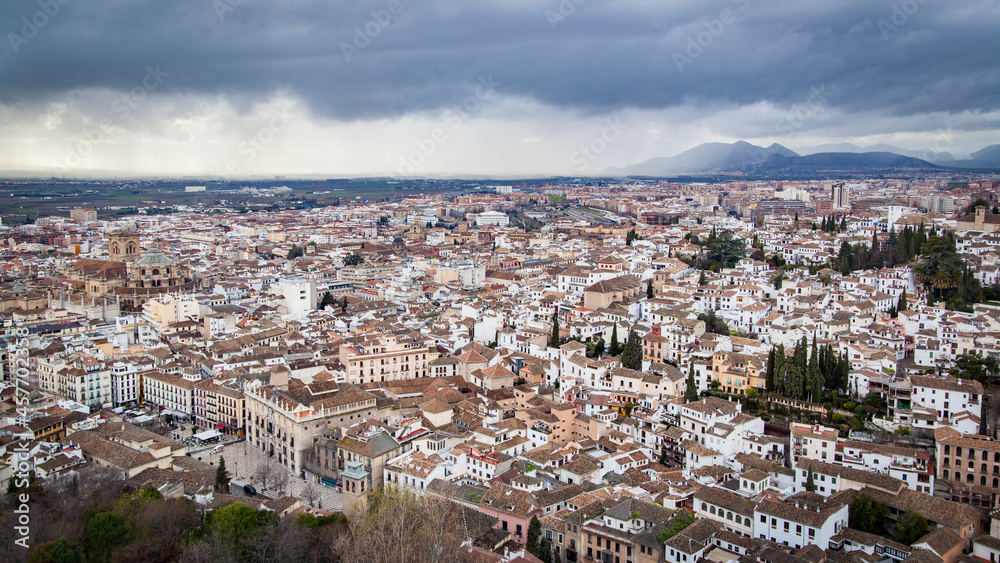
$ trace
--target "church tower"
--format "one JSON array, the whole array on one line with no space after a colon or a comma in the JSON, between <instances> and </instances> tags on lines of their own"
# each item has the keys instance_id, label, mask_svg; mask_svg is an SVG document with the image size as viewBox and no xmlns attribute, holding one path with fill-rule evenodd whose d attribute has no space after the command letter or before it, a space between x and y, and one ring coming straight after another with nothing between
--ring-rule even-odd
<instances>
[{"instance_id":1,"label":"church tower","mask_svg":"<svg viewBox=\"0 0 1000 563\"><path fill-rule=\"evenodd\" d=\"M139 257L139 235L134 232L120 232L109 235L109 260L121 262L134 260Z\"/></svg>"}]
</instances>

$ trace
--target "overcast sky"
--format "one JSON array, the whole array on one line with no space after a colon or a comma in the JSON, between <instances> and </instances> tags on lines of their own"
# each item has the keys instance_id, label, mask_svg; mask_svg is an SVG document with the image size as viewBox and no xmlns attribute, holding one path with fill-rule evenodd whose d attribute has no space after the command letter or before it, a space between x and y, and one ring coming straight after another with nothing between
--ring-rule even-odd
<instances>
[{"instance_id":1,"label":"overcast sky","mask_svg":"<svg viewBox=\"0 0 1000 563\"><path fill-rule=\"evenodd\" d=\"M0 14L0 172L37 171L65 174L283 176L599 174L604 169L677 153L706 141L780 143L794 150L831 142L880 143L963 155L1000 141L1000 3L994 1L896 0L765 1L449 0L4 0Z\"/></svg>"}]
</instances>

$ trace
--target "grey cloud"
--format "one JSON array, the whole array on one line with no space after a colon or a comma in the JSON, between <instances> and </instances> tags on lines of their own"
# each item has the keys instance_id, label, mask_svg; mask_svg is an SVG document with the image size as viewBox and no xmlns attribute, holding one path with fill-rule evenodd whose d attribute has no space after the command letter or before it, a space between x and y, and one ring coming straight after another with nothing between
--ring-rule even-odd
<instances>
[{"instance_id":1,"label":"grey cloud","mask_svg":"<svg viewBox=\"0 0 1000 563\"><path fill-rule=\"evenodd\" d=\"M378 23L391 2L329 1L270 2L250 0L96 1L70 1L14 54L8 37L0 47L0 102L10 104L41 103L77 89L100 88L125 92L142 79L145 66L159 64L171 75L162 85L163 92L226 95L243 110L278 91L288 91L304 100L316 115L339 120L371 119L445 108L467 97L481 75L491 74L503 83L502 94L527 97L544 104L597 114L628 108L659 109L686 106L745 105L763 101L786 107L801 102L813 86L824 85L837 92L828 105L853 113L876 111L890 115L996 110L1000 96L998 9L994 2L906 0L918 8L900 24L891 2L862 0L817 3L728 0L705 2L584 2L577 6L569 0L468 2L403 0L389 25ZM20 34L22 19L40 10L35 1L5 2L0 9L0 32ZM553 26L550 13L559 13L560 5L576 7ZM679 72L675 54L692 59ZM688 51L691 41L702 43L696 57ZM358 50L347 61L344 44ZM233 9L217 14L220 3ZM719 23L727 9L730 23Z\"/></svg>"}]
</instances>

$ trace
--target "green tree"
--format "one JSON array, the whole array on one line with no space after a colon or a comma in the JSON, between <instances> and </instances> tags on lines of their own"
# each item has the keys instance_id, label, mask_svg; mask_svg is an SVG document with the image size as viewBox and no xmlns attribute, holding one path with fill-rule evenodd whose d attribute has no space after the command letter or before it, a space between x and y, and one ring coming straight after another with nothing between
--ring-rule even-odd
<instances>
[{"instance_id":1,"label":"green tree","mask_svg":"<svg viewBox=\"0 0 1000 563\"><path fill-rule=\"evenodd\" d=\"M560 329L558 315L558 310L553 314L552 323L552 330L550 338L550 346L555 348L559 347L561 338L560 337Z\"/></svg>"},{"instance_id":2,"label":"green tree","mask_svg":"<svg viewBox=\"0 0 1000 563\"><path fill-rule=\"evenodd\" d=\"M529 523L526 539L526 549L531 553L537 557L540 557L539 545L539 541L541 534L541 526L540 522L536 516L533 516Z\"/></svg>"},{"instance_id":3,"label":"green tree","mask_svg":"<svg viewBox=\"0 0 1000 563\"><path fill-rule=\"evenodd\" d=\"M631 229L627 234L626 239L626 245L631 246L633 241L642 239L643 238L636 233L635 229Z\"/></svg>"},{"instance_id":4,"label":"green tree","mask_svg":"<svg viewBox=\"0 0 1000 563\"><path fill-rule=\"evenodd\" d=\"M553 552L550 540L546 538L541 538L539 545L539 552L535 555L544 563L552 563L552 558Z\"/></svg>"},{"instance_id":5,"label":"green tree","mask_svg":"<svg viewBox=\"0 0 1000 563\"><path fill-rule=\"evenodd\" d=\"M647 283L646 292L646 296L650 299L654 298L655 294L653 284L653 280L649 279Z\"/></svg>"},{"instance_id":6,"label":"green tree","mask_svg":"<svg viewBox=\"0 0 1000 563\"><path fill-rule=\"evenodd\" d=\"M608 350L608 354L613 357L618 356L621 352L621 348L618 337L617 328L617 322L615 322L613 326L613 330L610 343Z\"/></svg>"},{"instance_id":7,"label":"green tree","mask_svg":"<svg viewBox=\"0 0 1000 563\"><path fill-rule=\"evenodd\" d=\"M235 502L222 508L217 509L209 513L206 517L206 522L210 529L228 541L239 542L251 537L257 530L266 525L277 523L278 519L276 513L263 509L258 511L243 503Z\"/></svg>"},{"instance_id":8,"label":"green tree","mask_svg":"<svg viewBox=\"0 0 1000 563\"><path fill-rule=\"evenodd\" d=\"M356 266L362 264L364 261L363 257L356 252L348 256L343 259L344 266Z\"/></svg>"},{"instance_id":9,"label":"green tree","mask_svg":"<svg viewBox=\"0 0 1000 563\"><path fill-rule=\"evenodd\" d=\"M638 336L633 328L630 332L628 339L625 344L621 360L623 367L635 370L642 370L642 338Z\"/></svg>"},{"instance_id":10,"label":"green tree","mask_svg":"<svg viewBox=\"0 0 1000 563\"><path fill-rule=\"evenodd\" d=\"M707 284L707 282L706 275L704 270L701 270L699 276L698 284L699 286L703 286Z\"/></svg>"},{"instance_id":11,"label":"green tree","mask_svg":"<svg viewBox=\"0 0 1000 563\"><path fill-rule=\"evenodd\" d=\"M231 478L226 468L225 459L220 457L219 465L217 467L215 479L215 492L224 493L228 494L230 491L230 484Z\"/></svg>"},{"instance_id":12,"label":"green tree","mask_svg":"<svg viewBox=\"0 0 1000 563\"><path fill-rule=\"evenodd\" d=\"M901 514L892 530L892 536L894 540L905 545L911 545L925 535L929 530L929 525L927 519L922 515L913 511L908 511Z\"/></svg>"},{"instance_id":13,"label":"green tree","mask_svg":"<svg viewBox=\"0 0 1000 563\"><path fill-rule=\"evenodd\" d=\"M695 380L695 375L693 362L691 362L687 378L685 396L685 400L688 402L693 402L698 400L699 396Z\"/></svg>"},{"instance_id":14,"label":"green tree","mask_svg":"<svg viewBox=\"0 0 1000 563\"><path fill-rule=\"evenodd\" d=\"M58 539L38 544L32 547L28 554L27 563L85 563L84 549L77 543L64 537Z\"/></svg>"},{"instance_id":15,"label":"green tree","mask_svg":"<svg viewBox=\"0 0 1000 563\"><path fill-rule=\"evenodd\" d=\"M124 544L129 535L129 531L124 518L116 513L108 511L101 511L87 519L84 529L86 546L90 561L110 561L110 557L113 551Z\"/></svg>"},{"instance_id":16,"label":"green tree","mask_svg":"<svg viewBox=\"0 0 1000 563\"><path fill-rule=\"evenodd\" d=\"M320 303L320 310L324 309L328 306L335 306L337 302L336 298L330 293L332 292L326 291Z\"/></svg>"},{"instance_id":17,"label":"green tree","mask_svg":"<svg viewBox=\"0 0 1000 563\"><path fill-rule=\"evenodd\" d=\"M709 269L714 265L716 269L733 267L737 261L744 257L746 244L742 238L736 237L731 230L726 229L709 239L703 248L702 269Z\"/></svg>"},{"instance_id":18,"label":"green tree","mask_svg":"<svg viewBox=\"0 0 1000 563\"><path fill-rule=\"evenodd\" d=\"M955 358L953 367L949 368L949 374L954 377L962 379L972 379L986 385L990 375L996 375L998 372L998 363L996 359L990 356L982 357L974 353L962 354Z\"/></svg>"},{"instance_id":19,"label":"green tree","mask_svg":"<svg viewBox=\"0 0 1000 563\"><path fill-rule=\"evenodd\" d=\"M289 260L292 260L298 257L304 256L305 253L304 248L295 245L294 244L285 257Z\"/></svg>"},{"instance_id":20,"label":"green tree","mask_svg":"<svg viewBox=\"0 0 1000 563\"><path fill-rule=\"evenodd\" d=\"M854 499L849 508L849 527L864 532L879 535L885 534L886 521L889 514L889 507L886 503L879 501L869 494L858 494Z\"/></svg>"},{"instance_id":21,"label":"green tree","mask_svg":"<svg viewBox=\"0 0 1000 563\"><path fill-rule=\"evenodd\" d=\"M806 491L811 492L815 492L816 488L814 477L814 474L810 466L808 473L807 480L805 486Z\"/></svg>"}]
</instances>

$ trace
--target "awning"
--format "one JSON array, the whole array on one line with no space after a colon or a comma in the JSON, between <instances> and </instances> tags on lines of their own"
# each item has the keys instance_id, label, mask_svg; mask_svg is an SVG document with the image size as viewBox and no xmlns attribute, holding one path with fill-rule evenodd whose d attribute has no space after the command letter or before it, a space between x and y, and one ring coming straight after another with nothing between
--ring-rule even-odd
<instances>
[{"instance_id":1,"label":"awning","mask_svg":"<svg viewBox=\"0 0 1000 563\"><path fill-rule=\"evenodd\" d=\"M193 438L203 441L210 440L222 436L220 432L216 430L209 430L193 435Z\"/></svg>"},{"instance_id":2,"label":"awning","mask_svg":"<svg viewBox=\"0 0 1000 563\"><path fill-rule=\"evenodd\" d=\"M226 429L226 425L223 423L217 423L215 426L216 429L220 431L224 431Z\"/></svg>"}]
</instances>

